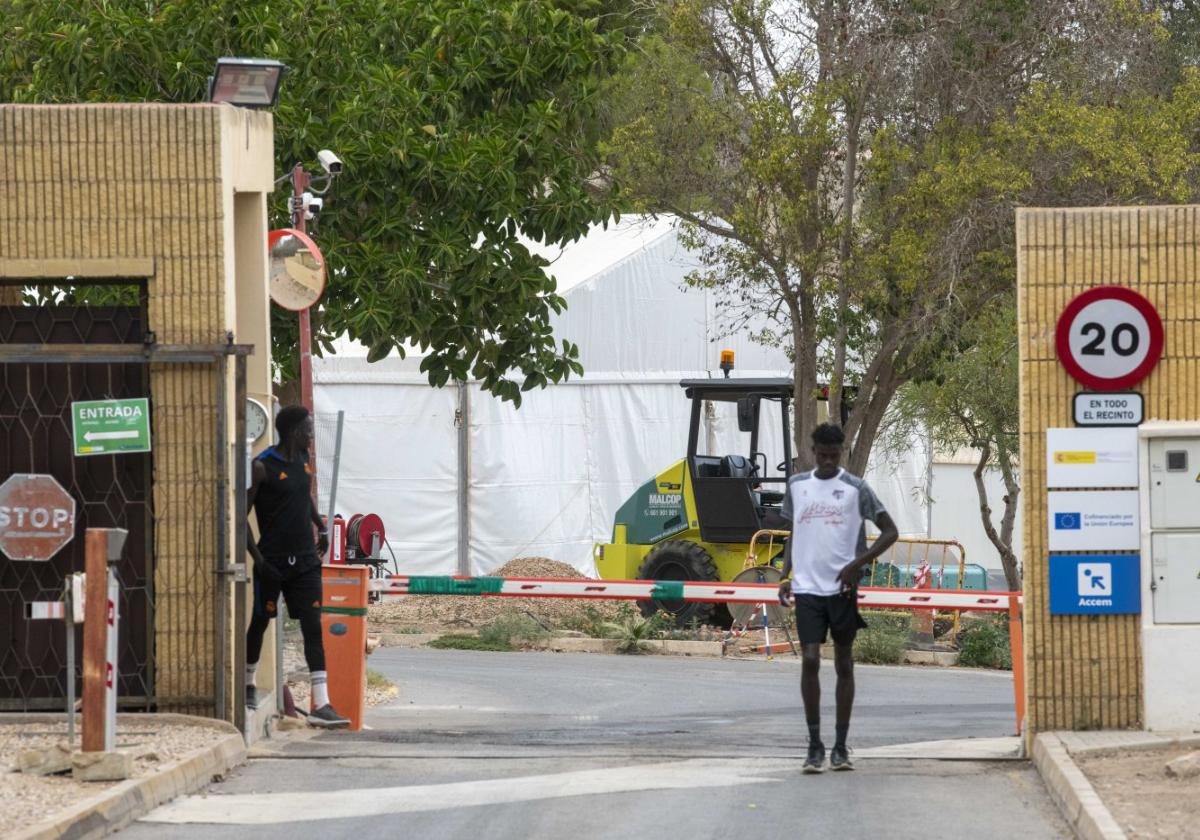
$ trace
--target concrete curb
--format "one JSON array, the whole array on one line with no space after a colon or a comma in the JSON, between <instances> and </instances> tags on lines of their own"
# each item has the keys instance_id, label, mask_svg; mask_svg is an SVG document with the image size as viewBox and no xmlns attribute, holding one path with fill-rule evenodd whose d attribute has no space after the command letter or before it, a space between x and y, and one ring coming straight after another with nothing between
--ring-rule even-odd
<instances>
[{"instance_id":1,"label":"concrete curb","mask_svg":"<svg viewBox=\"0 0 1200 840\"><path fill-rule=\"evenodd\" d=\"M553 637L530 645L530 649L560 652L617 653L617 640L580 637ZM722 643L715 641L711 642L672 640L655 640L645 642L643 653L650 654L721 657L722 653ZM380 633L380 646L389 647L414 648L423 646L445 633L411 634Z\"/></svg>"},{"instance_id":2,"label":"concrete curb","mask_svg":"<svg viewBox=\"0 0 1200 840\"><path fill-rule=\"evenodd\" d=\"M723 642L717 641L655 640L645 642L643 654L719 657L737 654L725 650ZM617 644L616 640L569 636L555 636L547 640L532 644L530 649L560 652L616 653ZM424 646L445 633L393 633L383 632L377 634L383 647L415 648ZM950 667L957 666L958 652L906 650L904 664ZM772 646L774 655L790 654L791 650L786 643ZM831 645L825 658L833 658ZM765 655L762 651L751 654L755 657Z\"/></svg>"},{"instance_id":3,"label":"concrete curb","mask_svg":"<svg viewBox=\"0 0 1200 840\"><path fill-rule=\"evenodd\" d=\"M1077 837L1083 840L1124 840L1125 834L1084 774L1071 758L1065 745L1057 733L1038 733L1033 742L1033 760L1051 795Z\"/></svg>"},{"instance_id":4,"label":"concrete curb","mask_svg":"<svg viewBox=\"0 0 1200 840\"><path fill-rule=\"evenodd\" d=\"M246 747L242 736L230 723L178 714L121 714L121 721L148 720L213 728L228 734L217 743L164 766L152 776L128 780L113 786L42 822L9 836L9 840L51 840L56 837L77 840L102 837L121 828L175 797L195 792L243 762L246 756ZM63 719L61 715L14 716L32 722L57 721Z\"/></svg>"}]
</instances>

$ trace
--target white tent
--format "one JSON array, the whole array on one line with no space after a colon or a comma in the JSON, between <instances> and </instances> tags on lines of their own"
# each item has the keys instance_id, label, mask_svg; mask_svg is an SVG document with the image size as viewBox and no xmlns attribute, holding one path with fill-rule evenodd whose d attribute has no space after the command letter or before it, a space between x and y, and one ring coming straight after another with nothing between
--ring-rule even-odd
<instances>
[{"instance_id":1,"label":"white tent","mask_svg":"<svg viewBox=\"0 0 1200 840\"><path fill-rule=\"evenodd\" d=\"M516 556L547 556L594 575L592 544L609 539L615 510L641 484L685 454L690 405L678 383L683 378L718 377L719 349L735 350L738 376L791 376L791 367L784 353L751 341L748 329L729 335L712 294L686 286L685 275L697 266L671 220L635 218L601 229L547 258L569 308L555 320L555 334L578 343L585 376L527 394L519 410L482 392L475 382L435 390L418 371L420 358L390 358L368 365L364 348L344 341L337 356L313 360L320 476L330 476L336 411L343 409L346 416L336 503L339 513L374 512L384 517L388 541L403 571L416 574L484 574ZM918 444L902 463L874 465L867 474L903 533L925 535L928 453ZM731 407L718 405L706 415L702 447L719 454L745 452ZM763 445L772 466L783 458L777 423ZM325 511L329 481L320 486Z\"/></svg>"}]
</instances>

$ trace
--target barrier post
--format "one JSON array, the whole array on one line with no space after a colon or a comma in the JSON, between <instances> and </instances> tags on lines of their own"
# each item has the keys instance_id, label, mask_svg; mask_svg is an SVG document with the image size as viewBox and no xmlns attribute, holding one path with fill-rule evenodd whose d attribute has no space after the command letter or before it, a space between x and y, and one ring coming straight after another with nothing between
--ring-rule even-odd
<instances>
[{"instance_id":1,"label":"barrier post","mask_svg":"<svg viewBox=\"0 0 1200 840\"><path fill-rule=\"evenodd\" d=\"M83 668L82 746L84 752L113 751L115 744L117 678L118 586L114 571L108 567L119 560L127 534L127 530L111 528L88 528L85 533L85 593Z\"/></svg>"},{"instance_id":2,"label":"barrier post","mask_svg":"<svg viewBox=\"0 0 1200 840\"><path fill-rule=\"evenodd\" d=\"M1017 734L1021 736L1025 714L1025 689L1023 643L1023 630L1021 612L1018 596L1010 594L1008 607L1009 623L1010 645L1014 683L1014 694L1017 724Z\"/></svg>"},{"instance_id":3,"label":"barrier post","mask_svg":"<svg viewBox=\"0 0 1200 840\"><path fill-rule=\"evenodd\" d=\"M330 701L337 710L351 721L350 730L361 730L366 686L366 633L369 575L369 566L325 564L322 568L322 612L321 619Z\"/></svg>"}]
</instances>

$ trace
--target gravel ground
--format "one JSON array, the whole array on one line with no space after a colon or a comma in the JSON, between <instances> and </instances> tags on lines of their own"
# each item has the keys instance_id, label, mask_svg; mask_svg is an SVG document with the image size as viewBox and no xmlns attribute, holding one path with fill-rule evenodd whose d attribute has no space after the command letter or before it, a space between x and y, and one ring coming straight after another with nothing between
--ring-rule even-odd
<instances>
[{"instance_id":1,"label":"gravel ground","mask_svg":"<svg viewBox=\"0 0 1200 840\"><path fill-rule=\"evenodd\" d=\"M1167 776L1164 768L1169 761L1196 750L1193 746L1074 756L1075 760L1092 783L1101 799L1130 838L1168 838L1179 840L1200 838L1200 826L1195 818L1200 804L1200 779L1183 780Z\"/></svg>"},{"instance_id":2,"label":"gravel ground","mask_svg":"<svg viewBox=\"0 0 1200 840\"><path fill-rule=\"evenodd\" d=\"M394 700L399 694L399 688L392 684L386 686L374 685L367 685L365 703L366 707L371 707ZM310 686L307 675L287 681L297 710L308 710L310 703Z\"/></svg>"},{"instance_id":3,"label":"gravel ground","mask_svg":"<svg viewBox=\"0 0 1200 840\"><path fill-rule=\"evenodd\" d=\"M56 744L67 745L67 726L65 720L61 723L0 723L0 771L4 774L0 784L0 812L3 816L3 831L8 832L27 827L50 817L56 812L93 796L116 783L77 783L68 775L39 777L16 772L14 768L18 754L26 750L50 747ZM144 717L124 722L119 715L117 727L117 750L134 754L134 776L141 777L152 775L162 766L213 744L229 734L209 727L149 721ZM79 728L77 724L75 748L79 748Z\"/></svg>"},{"instance_id":4,"label":"gravel ground","mask_svg":"<svg viewBox=\"0 0 1200 840\"><path fill-rule=\"evenodd\" d=\"M430 632L458 629L474 629L510 612L530 614L547 626L559 626L563 616L582 611L582 602L569 599L426 595L411 596L387 599L370 607L369 622L373 631L394 631L403 629L411 631ZM512 560L492 572L493 577L583 578L588 577L570 565L546 558L535 557ZM589 605L607 620L616 616L620 602L608 601L589 601Z\"/></svg>"}]
</instances>

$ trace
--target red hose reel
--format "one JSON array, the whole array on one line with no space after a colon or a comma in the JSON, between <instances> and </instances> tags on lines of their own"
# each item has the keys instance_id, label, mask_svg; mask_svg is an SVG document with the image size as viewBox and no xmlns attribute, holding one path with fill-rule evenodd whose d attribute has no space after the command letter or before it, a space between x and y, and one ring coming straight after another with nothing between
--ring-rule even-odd
<instances>
[{"instance_id":1,"label":"red hose reel","mask_svg":"<svg viewBox=\"0 0 1200 840\"><path fill-rule=\"evenodd\" d=\"M385 528L381 517L373 513L352 515L348 521L343 520L341 516L335 516L332 525L331 543L333 547L333 552L330 562L335 564L380 562L381 551L386 542Z\"/></svg>"}]
</instances>

